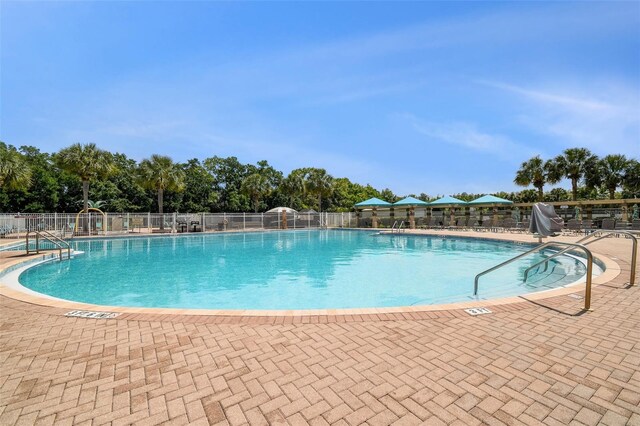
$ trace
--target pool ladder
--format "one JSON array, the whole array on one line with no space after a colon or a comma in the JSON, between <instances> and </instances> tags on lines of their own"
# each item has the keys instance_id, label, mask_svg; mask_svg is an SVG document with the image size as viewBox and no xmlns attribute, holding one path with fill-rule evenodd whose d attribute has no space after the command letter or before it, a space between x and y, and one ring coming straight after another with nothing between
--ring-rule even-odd
<instances>
[{"instance_id":1,"label":"pool ladder","mask_svg":"<svg viewBox=\"0 0 640 426\"><path fill-rule=\"evenodd\" d=\"M585 246L596 242L602 239L610 237L619 234L624 235L632 240L631 268L629 286L635 286L635 273L636 269L638 245L637 238L634 233L629 231L613 230L598 230L577 241L578 244L582 243ZM542 260L527 268L524 273L524 281L527 281L530 271L536 268L543 264L545 265L543 271L546 272L550 260L565 253L572 248L565 248ZM591 241L588 240L597 236L599 237Z\"/></svg>"},{"instance_id":2,"label":"pool ladder","mask_svg":"<svg viewBox=\"0 0 640 426\"><path fill-rule=\"evenodd\" d=\"M394 221L394 222L391 228L391 233L396 233L405 232L406 229L404 228L405 222L403 221L402 220L398 226L398 221Z\"/></svg>"},{"instance_id":3,"label":"pool ladder","mask_svg":"<svg viewBox=\"0 0 640 426\"><path fill-rule=\"evenodd\" d=\"M544 259L529 267L524 274L524 281L526 281L531 270L545 263L545 272L549 261L553 258L572 250L579 249L585 252L587 259L586 290L585 291L585 310L589 310L591 302L592 269L593 261L593 255L586 245L591 244L605 238L616 235L624 235L628 237L632 240L632 248L630 277L629 286L635 286L635 275L637 259L637 240L636 233L631 231L609 230L598 230L583 238L575 243L561 242L557 241L545 243L515 257L486 270L476 275L474 282L474 296L478 295L479 278L484 275L500 268L530 254L540 251L551 246L565 246L565 248ZM589 241L587 240L597 237L595 240Z\"/></svg>"},{"instance_id":4,"label":"pool ladder","mask_svg":"<svg viewBox=\"0 0 640 426\"><path fill-rule=\"evenodd\" d=\"M577 248L583 250L587 257L587 273L586 280L585 303L584 310L589 310L591 301L592 268L593 264L593 256L590 250L585 247L584 245L575 243L559 242L547 242L532 249L484 271L476 275L474 282L474 296L478 295L479 278L484 275L509 264L521 258L544 249L551 246L567 246L571 248Z\"/></svg>"},{"instance_id":5,"label":"pool ladder","mask_svg":"<svg viewBox=\"0 0 640 426\"><path fill-rule=\"evenodd\" d=\"M25 244L26 254L39 254L41 250L40 244L42 240L46 240L55 246L55 248L59 253L59 261L63 261L63 251L65 251L67 255L66 259L71 260L71 247L69 243L61 238L48 231L42 230L40 231L28 231L25 238ZM35 240L35 249L31 250L29 246L29 241L31 234L34 234Z\"/></svg>"}]
</instances>

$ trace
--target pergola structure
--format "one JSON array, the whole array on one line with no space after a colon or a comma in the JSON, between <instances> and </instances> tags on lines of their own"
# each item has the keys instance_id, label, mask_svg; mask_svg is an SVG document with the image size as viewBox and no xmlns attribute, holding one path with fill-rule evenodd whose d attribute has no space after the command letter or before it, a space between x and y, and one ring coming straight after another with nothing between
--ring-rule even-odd
<instances>
[{"instance_id":1,"label":"pergola structure","mask_svg":"<svg viewBox=\"0 0 640 426\"><path fill-rule=\"evenodd\" d=\"M450 226L455 226L455 209L459 206L463 206L467 205L467 202L450 196L446 196L436 200L429 203L429 206L433 208L449 208L450 212Z\"/></svg>"},{"instance_id":2,"label":"pergola structure","mask_svg":"<svg viewBox=\"0 0 640 426\"><path fill-rule=\"evenodd\" d=\"M356 209L363 209L369 207L372 209L372 227L377 229L378 225L378 221L377 212L378 207L385 207L389 208L392 207L392 204L374 197L367 200L360 202L355 205ZM359 210L357 210L357 218L359 215Z\"/></svg>"},{"instance_id":3,"label":"pergola structure","mask_svg":"<svg viewBox=\"0 0 640 426\"><path fill-rule=\"evenodd\" d=\"M485 195L467 203L471 207L492 207L493 219L494 222L498 220L498 206L513 205L512 201L491 195Z\"/></svg>"},{"instance_id":4,"label":"pergola structure","mask_svg":"<svg viewBox=\"0 0 640 426\"><path fill-rule=\"evenodd\" d=\"M383 210L389 210L393 219L395 208L401 207L407 209L407 220L411 228L415 228L415 208L424 207L433 214L433 209L450 209L450 224L455 225L456 211L464 211L464 207L479 209L491 209L493 220L497 220L500 213L500 208L515 209L526 215L535 203L515 203L509 200L491 195L485 195L469 202L449 196L430 202L426 202L412 197L408 197L393 204L374 198L355 204L356 214L360 219L361 212L366 208L372 208L372 226L378 227L378 211ZM640 216L640 199L636 198L629 199L563 201L545 202L559 208L566 209L572 207L579 207L582 215L591 220L593 209L599 206L607 208L620 208L622 221L627 222ZM471 212L467 209L464 214L468 216Z\"/></svg>"},{"instance_id":5,"label":"pergola structure","mask_svg":"<svg viewBox=\"0 0 640 426\"><path fill-rule=\"evenodd\" d=\"M407 220L409 224L409 229L415 229L415 208L421 206L427 206L430 204L426 202L413 197L407 197L393 204L393 207L406 207L407 216Z\"/></svg>"}]
</instances>

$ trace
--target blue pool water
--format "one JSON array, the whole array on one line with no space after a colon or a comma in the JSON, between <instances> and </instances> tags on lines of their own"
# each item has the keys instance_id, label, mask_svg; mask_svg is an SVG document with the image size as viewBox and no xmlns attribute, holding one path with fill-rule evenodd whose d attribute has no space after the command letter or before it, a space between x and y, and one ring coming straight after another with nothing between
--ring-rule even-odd
<instances>
[{"instance_id":1,"label":"blue pool water","mask_svg":"<svg viewBox=\"0 0 640 426\"><path fill-rule=\"evenodd\" d=\"M369 232L333 230L315 230L233 234L209 234L144 238L144 237L73 242L75 249L85 252L70 261L44 263L26 270L19 277L20 283L31 290L64 299L103 305L153 307L225 309L294 309L387 307L441 303L472 300L474 275L529 249L528 245L472 239L397 235L374 235ZM568 255L555 258L546 272L540 271L522 284L523 269L541 259L541 255L534 255L484 276L480 283L479 298L492 298L524 294L568 284L583 277L586 269L583 263Z\"/></svg>"}]
</instances>

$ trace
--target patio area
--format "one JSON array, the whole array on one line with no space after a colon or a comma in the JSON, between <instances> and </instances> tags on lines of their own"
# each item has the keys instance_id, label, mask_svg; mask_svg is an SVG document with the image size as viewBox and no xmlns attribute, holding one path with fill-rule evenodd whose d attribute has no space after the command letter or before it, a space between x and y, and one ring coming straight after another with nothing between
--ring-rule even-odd
<instances>
[{"instance_id":1,"label":"patio area","mask_svg":"<svg viewBox=\"0 0 640 426\"><path fill-rule=\"evenodd\" d=\"M457 308L419 312L302 316L214 316L179 314L124 313L115 319L103 320L64 317L68 309L17 300L5 291L0 297L0 424L232 424L327 424L350 425L422 424L437 425L511 424L640 425L640 285L629 287L630 240L610 238L591 245L595 252L619 264L621 273L607 283L593 288L592 312L581 312L584 286L576 286L573 294L492 306L493 313L474 317ZM487 233L415 231L424 233L488 237ZM532 240L530 235L491 234L496 238ZM575 241L578 237L561 237L566 241Z\"/></svg>"}]
</instances>

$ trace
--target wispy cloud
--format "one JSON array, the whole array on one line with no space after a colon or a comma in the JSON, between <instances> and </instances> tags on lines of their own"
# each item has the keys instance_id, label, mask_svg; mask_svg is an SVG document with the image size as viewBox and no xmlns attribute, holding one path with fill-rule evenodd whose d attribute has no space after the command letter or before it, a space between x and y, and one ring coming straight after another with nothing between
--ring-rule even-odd
<instances>
[{"instance_id":1,"label":"wispy cloud","mask_svg":"<svg viewBox=\"0 0 640 426\"><path fill-rule=\"evenodd\" d=\"M509 137L498 134L493 134L480 130L475 124L466 122L435 122L420 119L413 115L409 114L403 114L402 117L408 120L416 131L425 136L429 139L470 149L479 152L492 154L503 160L512 161L514 152L519 152L519 155L527 155L533 153L530 149L513 141Z\"/></svg>"},{"instance_id":2,"label":"wispy cloud","mask_svg":"<svg viewBox=\"0 0 640 426\"><path fill-rule=\"evenodd\" d=\"M441 19L426 20L415 25L398 28L390 28L385 31L342 39L317 45L281 52L289 59L297 58L302 61L317 60L343 60L356 61L406 52L463 44L481 45L486 43L509 44L530 40L553 40L582 37L593 32L593 17L598 16L598 30L601 37L624 33L635 34L637 25L634 6L613 8L605 4L592 3L589 7L578 8L564 4L549 4L545 7L528 7L499 9L493 12Z\"/></svg>"},{"instance_id":3,"label":"wispy cloud","mask_svg":"<svg viewBox=\"0 0 640 426\"><path fill-rule=\"evenodd\" d=\"M640 153L640 94L632 87L624 87L617 85L592 83L583 85L591 90L579 90L567 88L559 89L533 88L498 82L484 82L483 84L517 96L521 111L518 117L519 121L535 131L549 136L556 140L556 144L566 147L570 145L587 147L600 154L607 154L616 151L637 157ZM552 87L561 86L556 83Z\"/></svg>"},{"instance_id":4,"label":"wispy cloud","mask_svg":"<svg viewBox=\"0 0 640 426\"><path fill-rule=\"evenodd\" d=\"M619 107L599 100L576 97L569 95L554 93L538 90L534 90L504 83L487 81L480 81L486 85L514 93L535 101L546 104L553 104L570 109L586 111L601 111L614 110Z\"/></svg>"}]
</instances>

